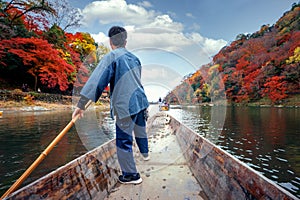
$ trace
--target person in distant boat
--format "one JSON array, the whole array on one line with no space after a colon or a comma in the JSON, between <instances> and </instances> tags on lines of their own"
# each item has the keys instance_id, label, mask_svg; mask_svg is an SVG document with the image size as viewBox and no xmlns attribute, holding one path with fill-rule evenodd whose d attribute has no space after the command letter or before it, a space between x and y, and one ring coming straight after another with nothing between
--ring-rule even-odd
<instances>
[{"instance_id":1,"label":"person in distant boat","mask_svg":"<svg viewBox=\"0 0 300 200\"><path fill-rule=\"evenodd\" d=\"M134 136L138 147L145 161L149 159L148 140L146 130L146 110L149 105L144 89L141 83L141 63L139 59L125 48L127 41L127 31L122 27L114 26L109 29L108 35L110 39L110 44L112 51L104 56L80 92L81 97L72 115L73 119L78 113L82 118L85 106L89 100L96 102L99 98L106 87L110 83L110 89L111 115L113 119L116 115L116 135L117 157L123 174L119 176L120 183L127 183L138 184L142 182L140 175L137 170L133 154L132 146Z\"/></svg>"},{"instance_id":2,"label":"person in distant boat","mask_svg":"<svg viewBox=\"0 0 300 200\"><path fill-rule=\"evenodd\" d=\"M160 96L159 98L159 102L158 100L159 105L159 109L161 109L162 104L162 100Z\"/></svg>"}]
</instances>

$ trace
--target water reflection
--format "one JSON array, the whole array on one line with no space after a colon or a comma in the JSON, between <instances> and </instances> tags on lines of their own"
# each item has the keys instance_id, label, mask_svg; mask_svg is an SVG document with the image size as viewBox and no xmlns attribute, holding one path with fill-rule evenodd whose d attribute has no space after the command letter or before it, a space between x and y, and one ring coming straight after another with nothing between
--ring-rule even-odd
<instances>
[{"instance_id":1,"label":"water reflection","mask_svg":"<svg viewBox=\"0 0 300 200\"><path fill-rule=\"evenodd\" d=\"M224 124L227 107L219 106L214 107L208 106L186 106L188 107L183 107L183 109L171 109L171 110L167 112L189 127L200 135L203 136L211 141L215 143L217 143L222 132Z\"/></svg>"},{"instance_id":2,"label":"water reflection","mask_svg":"<svg viewBox=\"0 0 300 200\"><path fill-rule=\"evenodd\" d=\"M91 108L85 112L85 117L81 119L76 122L76 130L80 138L82 143L86 148L87 150L91 150L108 141L114 138L115 136L114 131L115 133L115 126L114 122L111 118L109 112L109 110L101 111L94 109L96 108Z\"/></svg>"},{"instance_id":3,"label":"water reflection","mask_svg":"<svg viewBox=\"0 0 300 200\"><path fill-rule=\"evenodd\" d=\"M211 111L211 107L189 107L181 110L170 110L170 113L201 135L207 138L228 152L244 162L267 177L280 185L299 197L300 197L300 142L297 138L300 133L299 122L300 124L300 109L284 108L263 108L241 107L228 107L225 122L222 131L217 134L211 127L211 119L210 115Z\"/></svg>"},{"instance_id":4,"label":"water reflection","mask_svg":"<svg viewBox=\"0 0 300 200\"><path fill-rule=\"evenodd\" d=\"M68 124L71 119L72 111L62 111L60 112L10 112L3 113L3 116L0 120L0 196L4 193L22 174L37 158L64 127ZM78 135L75 127L73 127L62 139L43 161L24 182L23 185L33 181L52 171L87 152L86 146L82 143L81 139ZM115 137L114 135L109 129L111 128L106 117L108 117L105 111L97 111L97 117L98 121L93 121L90 125L86 125L86 132L94 136L98 134L91 134L88 127L94 127L95 125L102 130L106 130L106 139L101 141L101 136L94 139L92 146L103 144L107 139Z\"/></svg>"},{"instance_id":5,"label":"water reflection","mask_svg":"<svg viewBox=\"0 0 300 200\"><path fill-rule=\"evenodd\" d=\"M229 112L224 128L228 130L223 132L225 140L218 144L252 167L280 185L299 195L300 183L299 179L300 175L300 165L299 167L300 155L299 140L296 139L300 132L298 124L299 122L299 109L267 108L232 108Z\"/></svg>"},{"instance_id":6,"label":"water reflection","mask_svg":"<svg viewBox=\"0 0 300 200\"><path fill-rule=\"evenodd\" d=\"M267 177L290 191L300 198L300 142L298 138L300 134L299 124L300 114L300 109L284 108L261 108L239 107L226 107L226 112L221 107L217 109L209 106L203 107L192 106L182 109L172 109L168 112L192 129L221 147ZM31 164L49 144L71 119L71 111L63 111L61 112L37 112L15 113L4 113L2 118L0 118L0 194L4 193L15 181ZM114 137L114 122L110 119L108 111L98 111L92 110L85 120L80 121L81 125L72 128L68 133L29 177L24 184L26 184L50 172L85 153L89 149L97 146ZM212 117L219 113L221 116L226 113L225 122L223 126L219 117Z\"/></svg>"}]
</instances>

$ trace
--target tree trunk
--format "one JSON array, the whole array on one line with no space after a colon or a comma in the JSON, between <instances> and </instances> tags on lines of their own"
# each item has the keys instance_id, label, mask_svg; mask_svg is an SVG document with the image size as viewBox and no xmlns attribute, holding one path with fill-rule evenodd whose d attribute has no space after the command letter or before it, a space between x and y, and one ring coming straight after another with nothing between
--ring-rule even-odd
<instances>
[{"instance_id":1,"label":"tree trunk","mask_svg":"<svg viewBox=\"0 0 300 200\"><path fill-rule=\"evenodd\" d=\"M36 75L34 76L35 78L34 90L36 93L37 89L37 86L38 76Z\"/></svg>"}]
</instances>

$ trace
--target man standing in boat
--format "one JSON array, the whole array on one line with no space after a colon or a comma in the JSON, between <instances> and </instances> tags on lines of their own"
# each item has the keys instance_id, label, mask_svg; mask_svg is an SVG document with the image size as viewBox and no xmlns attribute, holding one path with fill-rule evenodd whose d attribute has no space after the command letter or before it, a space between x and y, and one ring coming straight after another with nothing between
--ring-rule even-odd
<instances>
[{"instance_id":1,"label":"man standing in boat","mask_svg":"<svg viewBox=\"0 0 300 200\"><path fill-rule=\"evenodd\" d=\"M96 102L99 98L107 85L110 84L111 117L116 116L116 143L118 160L123 174L119 176L119 181L122 183L128 183L137 184L143 182L137 170L133 154L132 146L134 137L141 153L146 161L149 159L148 140L146 130L146 110L149 105L148 101L141 83L141 64L139 59L125 48L127 40L127 32L123 27L113 26L108 33L110 40L110 44L112 51L104 56L84 86L80 93L81 97L72 116L73 118L79 114L82 118L86 103L90 100Z\"/></svg>"}]
</instances>

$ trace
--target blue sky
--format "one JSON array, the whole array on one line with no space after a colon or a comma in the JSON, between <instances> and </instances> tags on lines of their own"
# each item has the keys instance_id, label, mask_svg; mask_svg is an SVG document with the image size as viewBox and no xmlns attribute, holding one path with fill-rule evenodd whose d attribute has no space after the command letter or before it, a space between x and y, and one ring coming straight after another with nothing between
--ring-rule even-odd
<instances>
[{"instance_id":1,"label":"blue sky","mask_svg":"<svg viewBox=\"0 0 300 200\"><path fill-rule=\"evenodd\" d=\"M195 31L206 37L216 39L223 39L227 41L231 41L234 40L236 35L240 33L252 32L256 31L264 24L273 24L282 16L285 11L290 10L293 3L297 3L297 0L229 0L225 1L219 0L152 0L148 1L126 0L127 5L134 5L145 8L148 12L152 11L162 15L167 14L174 22L183 23L185 33ZM95 1L92 0L69 0L71 6L78 8L82 10L91 3ZM105 31L109 25L98 23L97 25L92 27L81 27L89 32L96 33L100 31ZM115 23L122 24L122 19L118 20L112 20L112 24ZM113 0L107 0L101 2L113 2ZM99 12L105 8L98 7ZM123 23L127 25L126 21L125 19Z\"/></svg>"},{"instance_id":2,"label":"blue sky","mask_svg":"<svg viewBox=\"0 0 300 200\"><path fill-rule=\"evenodd\" d=\"M212 57L224 46L235 40L236 36L241 33L252 33L259 30L262 25L268 24L272 25L287 11L291 9L293 3L295 3L299 0L229 0L225 1L219 0L150 0L146 1L132 0L104 0L100 1L84 0L69 0L70 5L79 9L83 16L82 20L83 24L80 28L71 31L89 32L97 42L108 45L107 31L113 25L120 25L125 27L128 32L128 37L127 48L135 52L140 58L144 67L143 77L143 81L149 94L151 93L150 101L158 99L159 95L163 95L179 84L184 76L197 70L201 65L209 63ZM150 88L151 83L153 86L150 92Z\"/></svg>"}]
</instances>

